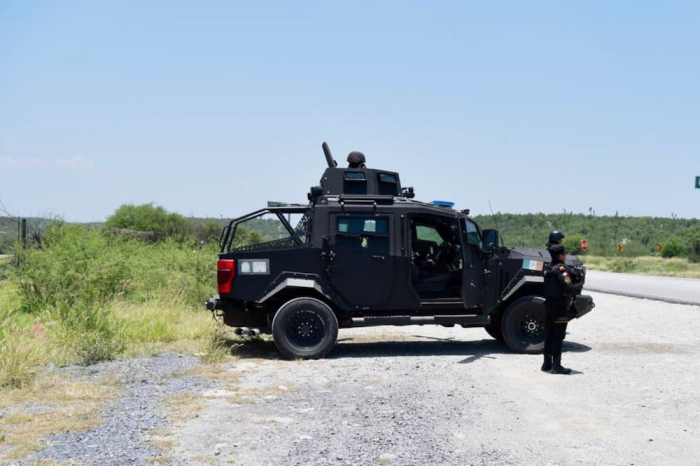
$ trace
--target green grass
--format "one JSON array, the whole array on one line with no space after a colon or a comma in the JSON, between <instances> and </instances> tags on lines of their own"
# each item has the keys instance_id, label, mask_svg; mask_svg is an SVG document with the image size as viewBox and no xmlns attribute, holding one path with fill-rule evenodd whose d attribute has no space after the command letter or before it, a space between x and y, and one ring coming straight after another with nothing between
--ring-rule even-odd
<instances>
[{"instance_id":1,"label":"green grass","mask_svg":"<svg viewBox=\"0 0 700 466\"><path fill-rule=\"evenodd\" d=\"M684 258L665 258L652 256L630 257L612 257L584 256L582 258L588 269L612 272L666 276L690 278L700 278L700 263L693 263Z\"/></svg>"}]
</instances>

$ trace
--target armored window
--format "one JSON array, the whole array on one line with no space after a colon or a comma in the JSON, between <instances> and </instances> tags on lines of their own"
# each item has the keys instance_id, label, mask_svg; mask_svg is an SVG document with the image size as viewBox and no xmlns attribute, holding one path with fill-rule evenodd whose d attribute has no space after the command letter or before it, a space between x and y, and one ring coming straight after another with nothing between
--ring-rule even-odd
<instances>
[{"instance_id":1,"label":"armored window","mask_svg":"<svg viewBox=\"0 0 700 466\"><path fill-rule=\"evenodd\" d=\"M384 183L394 183L394 184L398 183L398 180L396 174L382 173L380 173L379 176L380 181Z\"/></svg>"},{"instance_id":2,"label":"armored window","mask_svg":"<svg viewBox=\"0 0 700 466\"><path fill-rule=\"evenodd\" d=\"M347 181L366 181L366 176L364 172L356 171L345 171L344 174L344 179Z\"/></svg>"},{"instance_id":3,"label":"armored window","mask_svg":"<svg viewBox=\"0 0 700 466\"><path fill-rule=\"evenodd\" d=\"M345 217L338 217L337 222L337 234L341 235L354 236L365 235L384 236L388 235L388 219L385 217L362 217L349 216Z\"/></svg>"}]
</instances>

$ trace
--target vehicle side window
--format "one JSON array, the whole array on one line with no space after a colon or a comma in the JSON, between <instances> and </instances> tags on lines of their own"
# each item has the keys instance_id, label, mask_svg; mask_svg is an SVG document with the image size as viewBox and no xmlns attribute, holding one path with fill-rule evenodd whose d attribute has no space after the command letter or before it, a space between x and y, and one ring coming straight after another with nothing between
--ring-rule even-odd
<instances>
[{"instance_id":1,"label":"vehicle side window","mask_svg":"<svg viewBox=\"0 0 700 466\"><path fill-rule=\"evenodd\" d=\"M369 217L349 216L347 217L338 217L337 222L337 234L351 236L365 235L384 236L388 236L388 219L385 217Z\"/></svg>"},{"instance_id":2,"label":"vehicle side window","mask_svg":"<svg viewBox=\"0 0 700 466\"><path fill-rule=\"evenodd\" d=\"M466 239L468 244L483 247L482 242L481 235L478 228L475 223L469 220L465 220L466 226Z\"/></svg>"}]
</instances>

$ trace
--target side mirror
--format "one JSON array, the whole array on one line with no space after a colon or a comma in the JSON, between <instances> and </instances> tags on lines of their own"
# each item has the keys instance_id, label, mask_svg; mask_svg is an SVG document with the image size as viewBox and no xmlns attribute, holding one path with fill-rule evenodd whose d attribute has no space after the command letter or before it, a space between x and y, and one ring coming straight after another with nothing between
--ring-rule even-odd
<instances>
[{"instance_id":1,"label":"side mirror","mask_svg":"<svg viewBox=\"0 0 700 466\"><path fill-rule=\"evenodd\" d=\"M492 229L483 230L483 247L484 251L490 253L494 253L498 247L499 243L499 234L498 230Z\"/></svg>"}]
</instances>

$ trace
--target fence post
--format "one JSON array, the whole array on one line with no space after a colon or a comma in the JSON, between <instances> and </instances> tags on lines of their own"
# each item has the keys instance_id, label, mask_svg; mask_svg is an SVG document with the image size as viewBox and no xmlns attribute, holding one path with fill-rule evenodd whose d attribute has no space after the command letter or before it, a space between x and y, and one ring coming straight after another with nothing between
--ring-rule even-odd
<instances>
[{"instance_id":1,"label":"fence post","mask_svg":"<svg viewBox=\"0 0 700 466\"><path fill-rule=\"evenodd\" d=\"M21 241L24 249L27 249L28 245L27 240L27 220L28 219L25 218L21 219Z\"/></svg>"}]
</instances>

